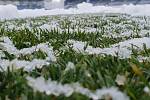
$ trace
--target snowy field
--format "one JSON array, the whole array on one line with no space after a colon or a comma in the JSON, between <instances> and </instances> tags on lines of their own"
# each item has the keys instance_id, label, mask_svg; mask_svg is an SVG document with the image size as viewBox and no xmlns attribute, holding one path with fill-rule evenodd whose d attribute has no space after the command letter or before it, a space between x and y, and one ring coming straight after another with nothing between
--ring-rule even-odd
<instances>
[{"instance_id":1,"label":"snowy field","mask_svg":"<svg viewBox=\"0 0 150 100\"><path fill-rule=\"evenodd\" d=\"M30 10L19 10L13 5L0 6L0 19L1 17L0 26L0 100L8 99L21 100L94 100L150 100L150 86L149 82L150 76L150 21L149 12L150 5L126 5L109 7L103 6L92 6L92 4L86 3L82 3L77 6L77 8L45 10L44 9Z\"/></svg>"}]
</instances>

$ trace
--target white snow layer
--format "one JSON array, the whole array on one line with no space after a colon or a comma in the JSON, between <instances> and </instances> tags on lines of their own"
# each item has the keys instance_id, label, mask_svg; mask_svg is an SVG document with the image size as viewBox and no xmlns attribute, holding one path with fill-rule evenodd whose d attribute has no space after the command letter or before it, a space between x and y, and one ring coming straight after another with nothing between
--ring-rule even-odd
<instances>
[{"instance_id":1,"label":"white snow layer","mask_svg":"<svg viewBox=\"0 0 150 100\"><path fill-rule=\"evenodd\" d=\"M52 61L56 61L56 57L54 55L53 48L51 47L49 47L48 43L43 43L36 45L38 46L33 46L29 48L26 48L19 50L15 47L11 40L7 37L1 37L0 40L0 50L5 51L6 51L10 54L12 54L16 56L16 59L14 59L11 61L3 59L1 59L1 54L0 57L0 64L1 68L0 71L6 71L8 67L15 69L23 68L26 71L31 71L35 69L36 68L41 68L45 65L47 65ZM41 51L47 54L47 57L46 58L41 60L42 59L33 59L32 61L18 60L17 57L19 57L21 55L30 55L35 52L37 51Z\"/></svg>"},{"instance_id":2,"label":"white snow layer","mask_svg":"<svg viewBox=\"0 0 150 100\"><path fill-rule=\"evenodd\" d=\"M110 46L110 48L95 48L91 46L87 46L87 42L76 41L72 40L68 40L68 43L71 44L73 49L78 52L92 54L105 54L115 56L119 56L121 58L130 58L132 53L132 49L134 49L139 50L139 51L144 49L143 46L145 44L147 48L150 48L150 38L146 37L142 37L144 38L137 38L129 40L123 41L125 42L120 42L116 44ZM86 50L85 48L86 46Z\"/></svg>"},{"instance_id":3,"label":"white snow layer","mask_svg":"<svg viewBox=\"0 0 150 100\"><path fill-rule=\"evenodd\" d=\"M30 9L18 10L16 6L12 5L0 5L0 19L4 19L17 18L34 17L39 16L51 15L66 14L74 14L91 13L124 13L134 15L150 15L150 4L138 5L132 5L134 4L127 5L111 6L93 6L92 4L83 2L83 3L77 5L77 8L63 9L62 7L60 10L60 8L48 10L42 9Z\"/></svg>"},{"instance_id":4,"label":"white snow layer","mask_svg":"<svg viewBox=\"0 0 150 100\"><path fill-rule=\"evenodd\" d=\"M29 77L26 78L28 82L28 85L34 89L35 91L44 92L48 95L53 95L58 96L62 94L66 96L67 97L71 96L74 92L77 93L79 93L88 97L94 100L96 100L103 99L109 97L113 99L111 100L129 100L128 96L125 94L121 92L116 88L115 87L109 88L98 89L94 92L86 88L82 87L79 83L65 84L64 85L55 81L53 81L50 79L49 78L46 82L45 79L42 77L40 77L35 79L31 77L27 76Z\"/></svg>"}]
</instances>

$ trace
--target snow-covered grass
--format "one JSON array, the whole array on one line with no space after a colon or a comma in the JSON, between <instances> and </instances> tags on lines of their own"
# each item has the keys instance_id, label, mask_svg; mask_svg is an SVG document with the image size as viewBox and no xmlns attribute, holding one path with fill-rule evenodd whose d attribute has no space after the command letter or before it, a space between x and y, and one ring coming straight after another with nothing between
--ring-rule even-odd
<instances>
[{"instance_id":1,"label":"snow-covered grass","mask_svg":"<svg viewBox=\"0 0 150 100\"><path fill-rule=\"evenodd\" d=\"M150 94L149 90L150 86L149 82L150 76L150 27L150 18L148 17L131 16L126 14L121 14L115 13L111 14L107 13L108 14L90 14L68 15L47 16L32 18L5 20L0 20L0 99L15 99L22 100L26 99L33 100L83 100L97 99L112 100L127 100L131 99L136 100L150 100Z\"/></svg>"},{"instance_id":2,"label":"snow-covered grass","mask_svg":"<svg viewBox=\"0 0 150 100\"><path fill-rule=\"evenodd\" d=\"M120 58L131 58L132 50L134 49L138 49L138 51L142 51L144 49L143 46L146 45L148 50L149 48L150 50L150 38L144 37L142 38L137 38L130 40L122 42L120 42L111 46L109 47L111 48L94 48L91 46L86 46L87 44L88 43L84 42L69 40L68 43L71 44L72 44L74 50L78 52L84 52L82 53L87 52L89 54L105 54L114 56L118 56Z\"/></svg>"}]
</instances>

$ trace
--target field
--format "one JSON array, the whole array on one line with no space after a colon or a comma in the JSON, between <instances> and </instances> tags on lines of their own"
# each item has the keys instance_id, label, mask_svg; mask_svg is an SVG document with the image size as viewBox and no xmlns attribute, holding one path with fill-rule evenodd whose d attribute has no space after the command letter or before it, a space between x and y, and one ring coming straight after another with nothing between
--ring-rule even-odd
<instances>
[{"instance_id":1,"label":"field","mask_svg":"<svg viewBox=\"0 0 150 100\"><path fill-rule=\"evenodd\" d=\"M0 20L0 100L76 100L92 100L90 99L99 100L150 100L150 86L149 82L150 78L150 17L131 16L126 14L119 14L90 14L68 15L47 16L32 18L21 19L5 20Z\"/></svg>"}]
</instances>

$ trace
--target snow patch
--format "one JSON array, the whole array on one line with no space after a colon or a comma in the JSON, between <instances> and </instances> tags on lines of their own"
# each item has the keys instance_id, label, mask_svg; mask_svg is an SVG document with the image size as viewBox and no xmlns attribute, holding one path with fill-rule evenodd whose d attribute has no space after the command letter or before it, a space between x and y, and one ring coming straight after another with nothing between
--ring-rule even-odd
<instances>
[{"instance_id":1,"label":"snow patch","mask_svg":"<svg viewBox=\"0 0 150 100\"><path fill-rule=\"evenodd\" d=\"M53 48L51 47L49 47L48 43L43 43L36 45L38 46L33 46L29 48L26 48L19 50L15 47L11 40L7 37L1 37L0 40L1 41L3 42L0 42L0 46L1 52L4 51L9 52L7 53L12 54L17 57L15 58L17 59L15 59L11 61L3 59L2 58L0 54L0 63L1 61L0 65L2 69L0 69L0 71L6 71L8 67L14 68L15 69L24 68L25 71L31 71L36 68L41 68L45 65L48 65L51 61L55 62L56 61L56 57L54 55ZM29 55L37 51L41 51L47 54L47 56L44 60L36 59L31 60L33 61L18 60L17 58L21 55Z\"/></svg>"},{"instance_id":2,"label":"snow patch","mask_svg":"<svg viewBox=\"0 0 150 100\"><path fill-rule=\"evenodd\" d=\"M93 99L94 100L104 99L106 96L110 96L112 99L113 100L129 100L128 96L125 94L121 92L116 88L114 87L110 88L106 88L98 89L94 92L93 92L90 90L81 86L79 83L65 84L64 85L60 83L56 82L58 81L53 81L50 79L49 78L46 82L45 79L43 77L39 77L35 79L31 77L27 76L29 77L26 78L28 82L28 85L34 89L35 91L44 92L48 95L53 95L58 96L62 94L66 96L67 97L71 96L74 92L77 93L79 93Z\"/></svg>"},{"instance_id":3,"label":"snow patch","mask_svg":"<svg viewBox=\"0 0 150 100\"><path fill-rule=\"evenodd\" d=\"M16 6L10 5L0 5L0 19L4 19L7 18L5 19L17 18L19 15L18 11Z\"/></svg>"},{"instance_id":4,"label":"snow patch","mask_svg":"<svg viewBox=\"0 0 150 100\"><path fill-rule=\"evenodd\" d=\"M115 56L119 56L121 58L130 58L132 53L132 49L143 50L143 45L145 44L147 48L150 48L150 38L146 37L142 37L144 38L137 38L129 40L123 41L125 42L120 42L111 46L109 47L111 48L95 48L91 46L88 45L88 47L86 42L85 42L70 40L68 40L68 44L71 44L73 49L78 52L92 54L105 54Z\"/></svg>"}]
</instances>

